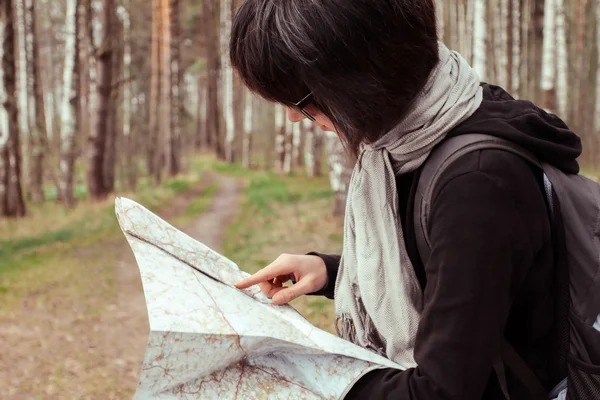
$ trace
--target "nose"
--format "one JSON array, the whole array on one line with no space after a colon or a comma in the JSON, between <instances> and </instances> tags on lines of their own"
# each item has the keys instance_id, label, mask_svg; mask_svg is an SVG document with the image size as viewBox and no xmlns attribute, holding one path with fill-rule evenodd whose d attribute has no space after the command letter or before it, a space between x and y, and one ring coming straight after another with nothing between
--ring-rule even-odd
<instances>
[{"instance_id":1,"label":"nose","mask_svg":"<svg viewBox=\"0 0 600 400\"><path fill-rule=\"evenodd\" d=\"M287 115L288 113L288 120L293 123L302 121L302 120L306 118L303 114L291 108L288 108Z\"/></svg>"}]
</instances>

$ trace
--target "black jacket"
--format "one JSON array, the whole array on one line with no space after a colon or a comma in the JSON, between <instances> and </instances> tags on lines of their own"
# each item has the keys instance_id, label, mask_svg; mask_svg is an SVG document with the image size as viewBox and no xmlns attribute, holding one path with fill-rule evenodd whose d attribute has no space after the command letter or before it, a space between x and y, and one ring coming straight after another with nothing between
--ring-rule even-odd
<instances>
[{"instance_id":1,"label":"black jacket","mask_svg":"<svg viewBox=\"0 0 600 400\"><path fill-rule=\"evenodd\" d=\"M556 366L554 319L555 283L550 221L544 193L541 172L516 155L499 150L483 150L464 156L447 169L436 186L431 213L429 231L433 248L427 265L422 265L415 243L413 219L414 194L419 171L398 177L397 184L407 249L424 291L424 309L416 340L415 357L418 367L404 371L386 369L370 372L357 382L346 399L468 400L503 399L493 368L502 338L506 338L530 366L549 391L562 378ZM579 169L576 159L581 153L580 139L557 117L546 113L528 101L516 101L499 87L483 84L484 101L474 115L450 132L449 137L470 133L483 133L507 139L522 146L540 158L570 173L577 173ZM333 290L339 264L339 256L318 254L325 260L329 278L327 286L320 293L333 299ZM512 399L529 399L527 391L508 370L507 379Z\"/></svg>"}]
</instances>

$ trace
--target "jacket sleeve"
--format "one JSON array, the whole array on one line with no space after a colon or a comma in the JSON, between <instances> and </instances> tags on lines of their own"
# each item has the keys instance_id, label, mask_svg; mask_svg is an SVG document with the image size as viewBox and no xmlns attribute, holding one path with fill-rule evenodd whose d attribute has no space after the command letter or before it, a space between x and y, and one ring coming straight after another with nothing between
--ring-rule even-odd
<instances>
[{"instance_id":1,"label":"jacket sleeve","mask_svg":"<svg viewBox=\"0 0 600 400\"><path fill-rule=\"evenodd\" d=\"M307 295L324 296L330 299L334 299L334 295L335 283L340 262L341 256L337 255L324 254L315 252L311 252L306 255L314 255L320 257L324 262L326 267L327 273L327 282L324 288L319 291L312 293Z\"/></svg>"},{"instance_id":2,"label":"jacket sleeve","mask_svg":"<svg viewBox=\"0 0 600 400\"><path fill-rule=\"evenodd\" d=\"M427 400L482 400L489 380L495 378L492 373L513 298L535 256L536 237L540 237L537 226L543 225L544 206L538 203L540 196L535 197L535 190L539 190L533 175L516 179L510 172L492 175L476 170L456 176L445 182L435 199L431 212L430 238L432 243L432 252L425 268L427 279L424 295L424 308L415 343L415 357L418 367L404 371L385 369L371 372L358 381L345 400L384 399Z\"/></svg>"}]
</instances>

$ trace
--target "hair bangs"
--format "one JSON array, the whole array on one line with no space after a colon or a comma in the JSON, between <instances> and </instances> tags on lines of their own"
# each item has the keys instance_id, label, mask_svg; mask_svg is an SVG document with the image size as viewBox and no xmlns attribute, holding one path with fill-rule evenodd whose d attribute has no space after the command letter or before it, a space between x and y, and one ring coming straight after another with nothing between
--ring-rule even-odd
<instances>
[{"instance_id":1,"label":"hair bangs","mask_svg":"<svg viewBox=\"0 0 600 400\"><path fill-rule=\"evenodd\" d=\"M277 20L277 11L272 2L244 2L238 10L233 21L230 48L230 57L232 65L248 88L253 92L267 100L287 105L297 102L310 93L310 89L304 84L297 57L297 50L288 47L280 29L281 25Z\"/></svg>"}]
</instances>

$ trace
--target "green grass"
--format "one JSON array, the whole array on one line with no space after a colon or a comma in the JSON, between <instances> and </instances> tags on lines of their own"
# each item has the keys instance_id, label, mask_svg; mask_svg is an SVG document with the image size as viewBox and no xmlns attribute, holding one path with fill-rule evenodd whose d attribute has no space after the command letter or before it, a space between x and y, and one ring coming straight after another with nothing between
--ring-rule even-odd
<instances>
[{"instance_id":1,"label":"green grass","mask_svg":"<svg viewBox=\"0 0 600 400\"><path fill-rule=\"evenodd\" d=\"M0 220L0 276L12 270L18 270L44 264L44 258L56 252L64 253L64 251L92 244L109 236L119 234L120 230L115 216L114 196L104 201L93 204L81 202L73 210L67 210L60 203L46 202L39 206L30 206L29 214L26 218L17 220ZM192 174L165 181L161 187L145 187L137 192L123 195L141 203L152 211L161 208L177 195L200 183L200 175ZM196 213L203 211L202 204L198 203Z\"/></svg>"},{"instance_id":2,"label":"green grass","mask_svg":"<svg viewBox=\"0 0 600 400\"><path fill-rule=\"evenodd\" d=\"M187 217L196 217L205 213L211 204L213 197L216 192L218 188L218 184L212 183L203 191L201 195L197 197L188 204L185 211L184 215Z\"/></svg>"},{"instance_id":3,"label":"green grass","mask_svg":"<svg viewBox=\"0 0 600 400\"><path fill-rule=\"evenodd\" d=\"M303 254L309 251L318 251L335 253L341 250L341 235L343 223L341 217L332 217L333 201L333 194L326 178L310 179L302 174L286 177L264 171L247 171L235 166L216 166L221 172L244 178L246 182L245 189L242 195L242 207L234 222L228 229L223 245L223 253L235 262L243 269L251 273L255 272L267 265L281 253L290 253ZM317 327L333 332L333 302L323 297L306 296L291 303Z\"/></svg>"}]
</instances>

